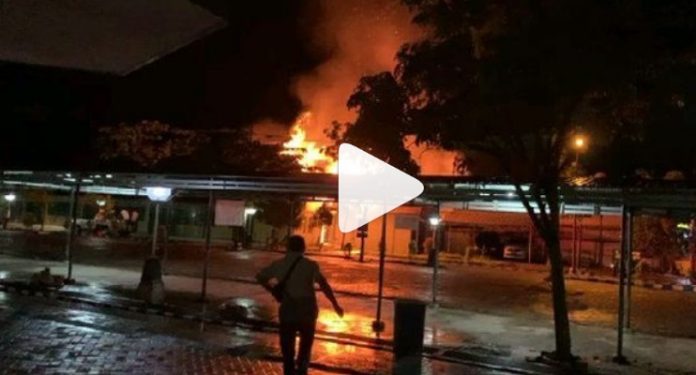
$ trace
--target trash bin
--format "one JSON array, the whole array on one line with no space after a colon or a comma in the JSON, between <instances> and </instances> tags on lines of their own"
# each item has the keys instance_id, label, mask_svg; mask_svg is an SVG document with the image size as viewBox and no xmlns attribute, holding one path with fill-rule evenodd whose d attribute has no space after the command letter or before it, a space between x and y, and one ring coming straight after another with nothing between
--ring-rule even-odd
<instances>
[{"instance_id":1,"label":"trash bin","mask_svg":"<svg viewBox=\"0 0 696 375\"><path fill-rule=\"evenodd\" d=\"M396 299L394 305L394 337L393 352L396 359L414 355L420 355L423 349L424 331L426 305L423 301L404 299Z\"/></svg>"}]
</instances>

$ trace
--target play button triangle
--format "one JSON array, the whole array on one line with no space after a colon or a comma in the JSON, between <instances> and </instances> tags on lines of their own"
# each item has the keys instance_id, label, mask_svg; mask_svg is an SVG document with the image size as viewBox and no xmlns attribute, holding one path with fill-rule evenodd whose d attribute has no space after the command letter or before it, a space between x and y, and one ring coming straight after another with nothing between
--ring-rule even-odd
<instances>
[{"instance_id":1,"label":"play button triangle","mask_svg":"<svg viewBox=\"0 0 696 375\"><path fill-rule=\"evenodd\" d=\"M338 221L339 229L343 232L350 232L369 222L410 201L419 196L424 190L423 184L415 178L399 170L351 144L344 143L339 146L338 168L339 190L339 200Z\"/></svg>"}]
</instances>

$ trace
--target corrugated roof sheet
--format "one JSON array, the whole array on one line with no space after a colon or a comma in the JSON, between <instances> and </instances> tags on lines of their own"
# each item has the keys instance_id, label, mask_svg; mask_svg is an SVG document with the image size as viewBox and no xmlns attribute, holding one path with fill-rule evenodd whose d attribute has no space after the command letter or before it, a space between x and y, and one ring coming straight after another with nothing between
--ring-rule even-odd
<instances>
[{"instance_id":1,"label":"corrugated roof sheet","mask_svg":"<svg viewBox=\"0 0 696 375\"><path fill-rule=\"evenodd\" d=\"M123 75L127 74L225 26L225 21L187 0L4 0L0 4L0 60L10 62Z\"/></svg>"}]
</instances>

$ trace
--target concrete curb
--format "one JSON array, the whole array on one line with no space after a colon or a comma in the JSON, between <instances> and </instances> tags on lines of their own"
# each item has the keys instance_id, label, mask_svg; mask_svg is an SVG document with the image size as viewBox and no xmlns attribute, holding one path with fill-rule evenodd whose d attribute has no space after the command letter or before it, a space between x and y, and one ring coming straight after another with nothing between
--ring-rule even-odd
<instances>
[{"instance_id":1,"label":"concrete curb","mask_svg":"<svg viewBox=\"0 0 696 375\"><path fill-rule=\"evenodd\" d=\"M5 292L17 294L24 296L45 298L72 303L77 303L108 310L117 310L134 313L164 317L198 323L202 323L226 327L236 327L258 332L272 333L277 331L277 323L258 320L247 320L243 321L218 319L177 311L167 310L168 306L148 306L142 303L124 304L104 302L69 296L57 290L38 290L25 285L9 284L0 280L0 292ZM446 356L441 348L426 346L422 354L423 358L467 366L481 368L515 374L533 375L538 374L548 374L550 369L529 369L519 368L480 361L465 360ZM391 351L392 340L375 339L362 336L323 331L317 330L316 339L344 345L351 345L374 350ZM337 373L362 375L363 373L355 370L314 363L310 367L322 370Z\"/></svg>"}]
</instances>

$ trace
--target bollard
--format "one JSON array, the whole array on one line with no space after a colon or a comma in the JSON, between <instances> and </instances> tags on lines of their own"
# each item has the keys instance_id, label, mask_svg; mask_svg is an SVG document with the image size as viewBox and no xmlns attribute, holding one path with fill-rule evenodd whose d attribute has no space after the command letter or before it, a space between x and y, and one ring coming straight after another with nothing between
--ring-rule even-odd
<instances>
[{"instance_id":1,"label":"bollard","mask_svg":"<svg viewBox=\"0 0 696 375\"><path fill-rule=\"evenodd\" d=\"M426 304L421 301L404 299L396 299L394 305L394 336L393 353L396 360L411 356L420 356L423 349L424 330L425 318Z\"/></svg>"}]
</instances>

